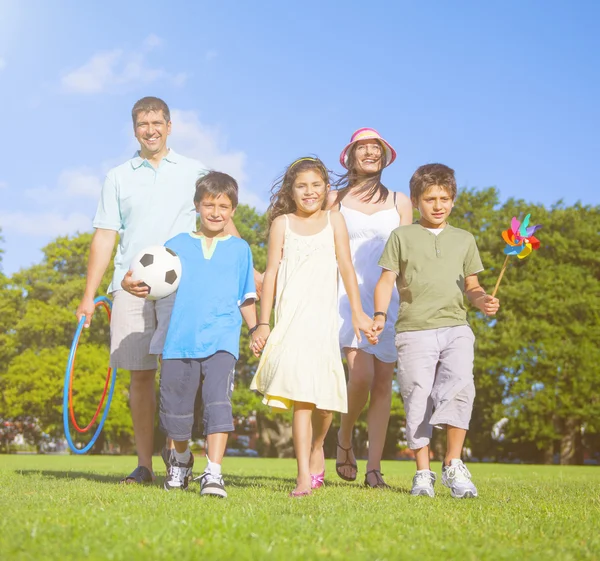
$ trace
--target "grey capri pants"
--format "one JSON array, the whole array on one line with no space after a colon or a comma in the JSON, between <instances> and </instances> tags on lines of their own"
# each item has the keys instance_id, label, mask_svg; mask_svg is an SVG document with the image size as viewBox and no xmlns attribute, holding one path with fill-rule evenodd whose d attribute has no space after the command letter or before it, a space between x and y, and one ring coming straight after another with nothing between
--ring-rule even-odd
<instances>
[{"instance_id":1,"label":"grey capri pants","mask_svg":"<svg viewBox=\"0 0 600 561\"><path fill-rule=\"evenodd\" d=\"M469 325L457 326L419 331L399 332L395 340L398 353L398 380L406 414L406 436L409 449L419 449L429 444L434 426L448 425L467 430L469 426L475 394L473 374L474 348L475 337Z\"/></svg>"},{"instance_id":2,"label":"grey capri pants","mask_svg":"<svg viewBox=\"0 0 600 561\"><path fill-rule=\"evenodd\" d=\"M161 428L172 440L185 441L191 439L194 422L195 403L198 398L202 401L204 435L223 432L232 432L234 428L231 398L233 390L236 358L226 351L220 351L208 357L199 359L163 359L161 367L160 388L160 402L159 415Z\"/></svg>"}]
</instances>

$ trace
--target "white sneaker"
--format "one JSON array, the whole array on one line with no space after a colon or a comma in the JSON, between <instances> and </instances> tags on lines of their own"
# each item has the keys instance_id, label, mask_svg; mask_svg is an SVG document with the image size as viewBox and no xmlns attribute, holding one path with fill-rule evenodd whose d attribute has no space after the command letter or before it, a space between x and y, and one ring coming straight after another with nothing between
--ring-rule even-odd
<instances>
[{"instance_id":1,"label":"white sneaker","mask_svg":"<svg viewBox=\"0 0 600 561\"><path fill-rule=\"evenodd\" d=\"M412 487L410 494L414 496L426 496L433 497L435 496L434 487L436 480L436 474L429 470L423 470L417 472L413 478Z\"/></svg>"},{"instance_id":2,"label":"white sneaker","mask_svg":"<svg viewBox=\"0 0 600 561\"><path fill-rule=\"evenodd\" d=\"M190 460L185 464L177 462L174 455L168 456L169 462L167 465L167 476L164 482L164 489L168 491L175 489L187 491L189 481L192 475L194 460L193 456L190 452Z\"/></svg>"},{"instance_id":3,"label":"white sneaker","mask_svg":"<svg viewBox=\"0 0 600 561\"><path fill-rule=\"evenodd\" d=\"M471 474L463 462L459 459L452 459L449 466L444 466L442 470L442 484L451 489L451 497L458 498L471 498L478 497L477 489L471 480Z\"/></svg>"},{"instance_id":4,"label":"white sneaker","mask_svg":"<svg viewBox=\"0 0 600 561\"><path fill-rule=\"evenodd\" d=\"M205 470L199 478L201 487L200 494L201 496L210 495L225 498L228 496L224 485L224 481L221 475L214 475Z\"/></svg>"}]
</instances>

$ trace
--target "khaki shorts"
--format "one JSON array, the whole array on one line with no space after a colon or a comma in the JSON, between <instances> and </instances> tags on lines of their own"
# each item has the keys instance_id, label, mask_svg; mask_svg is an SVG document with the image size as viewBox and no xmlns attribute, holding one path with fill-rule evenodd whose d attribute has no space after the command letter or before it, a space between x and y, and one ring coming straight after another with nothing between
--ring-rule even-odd
<instances>
[{"instance_id":1,"label":"khaki shorts","mask_svg":"<svg viewBox=\"0 0 600 561\"><path fill-rule=\"evenodd\" d=\"M128 370L155 370L157 366L157 355L161 355L168 328L170 317L175 298L175 294L156 301L147 300L134 296L123 290L118 290L111 294L113 301L110 330L111 334L111 367Z\"/></svg>"}]
</instances>

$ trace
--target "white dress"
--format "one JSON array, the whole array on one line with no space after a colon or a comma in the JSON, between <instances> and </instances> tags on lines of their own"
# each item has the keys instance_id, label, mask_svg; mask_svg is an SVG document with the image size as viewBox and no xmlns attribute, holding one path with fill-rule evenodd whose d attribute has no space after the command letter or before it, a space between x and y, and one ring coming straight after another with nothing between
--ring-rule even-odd
<instances>
[{"instance_id":1,"label":"white dress","mask_svg":"<svg viewBox=\"0 0 600 561\"><path fill-rule=\"evenodd\" d=\"M295 401L312 403L319 409L347 413L346 380L338 345L337 298L337 280L338 270L333 232L328 213L327 224L323 230L313 235L301 235L291 231L287 214L283 253L277 274L275 317L275 325L268 339L250 388L264 394L263 403L276 408L290 409Z\"/></svg>"},{"instance_id":2,"label":"white dress","mask_svg":"<svg viewBox=\"0 0 600 561\"><path fill-rule=\"evenodd\" d=\"M374 312L374 291L382 270L378 263L387 241L392 231L400 226L400 217L395 206L369 215L340 204L340 211L345 219L349 235L352 260L356 273L364 312L371 316ZM395 335L395 327L399 306L399 296L395 285L391 302L387 312L387 320L377 345L371 346L364 335L360 344L354 333L351 320L351 312L348 297L340 278L338 291L339 301L338 305L340 320L340 347L358 348L387 363L394 363L398 360L394 341Z\"/></svg>"}]
</instances>

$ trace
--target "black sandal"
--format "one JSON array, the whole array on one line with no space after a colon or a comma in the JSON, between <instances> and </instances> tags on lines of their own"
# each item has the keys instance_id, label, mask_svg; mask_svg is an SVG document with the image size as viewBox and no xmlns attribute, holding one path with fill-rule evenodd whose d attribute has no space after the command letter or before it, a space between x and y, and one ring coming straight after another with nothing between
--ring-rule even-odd
<instances>
[{"instance_id":1,"label":"black sandal","mask_svg":"<svg viewBox=\"0 0 600 561\"><path fill-rule=\"evenodd\" d=\"M371 488L386 489L392 488L382 479L383 475L380 470L368 470L365 475L364 485ZM375 485L371 485L368 480L368 475L374 473L377 482Z\"/></svg>"},{"instance_id":2,"label":"black sandal","mask_svg":"<svg viewBox=\"0 0 600 561\"><path fill-rule=\"evenodd\" d=\"M336 462L336 472L339 477L346 481L351 482L355 481L357 477L358 469L357 464L349 461L349 452L352 451L352 446L345 448L341 446L338 439L336 443L338 448L342 449L346 454L346 461L342 462ZM354 477L349 477L340 472L339 468L347 466L353 468L356 472Z\"/></svg>"},{"instance_id":3,"label":"black sandal","mask_svg":"<svg viewBox=\"0 0 600 561\"><path fill-rule=\"evenodd\" d=\"M144 466L138 466L131 474L124 478L120 480L120 484L145 484L153 482L153 474L149 469Z\"/></svg>"}]
</instances>

